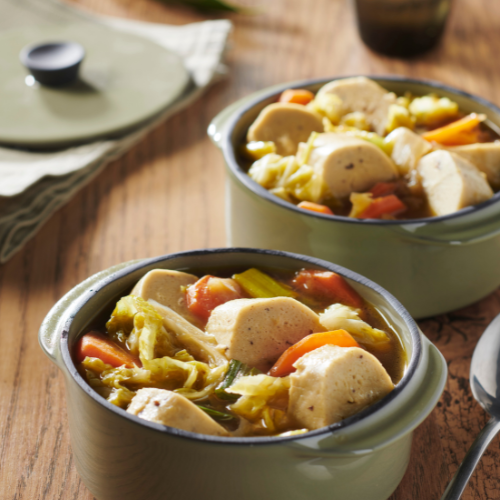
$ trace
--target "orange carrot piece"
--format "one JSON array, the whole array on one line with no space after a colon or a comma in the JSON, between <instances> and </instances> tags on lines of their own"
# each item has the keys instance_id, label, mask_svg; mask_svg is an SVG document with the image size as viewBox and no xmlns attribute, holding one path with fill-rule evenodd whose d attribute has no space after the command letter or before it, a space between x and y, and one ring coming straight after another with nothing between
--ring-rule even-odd
<instances>
[{"instance_id":1,"label":"orange carrot piece","mask_svg":"<svg viewBox=\"0 0 500 500\"><path fill-rule=\"evenodd\" d=\"M297 360L306 354L327 344L335 345L341 347L360 347L353 337L345 330L335 330L337 331L324 332L308 335L285 351L270 370L268 374L275 377L284 377L297 370L293 365Z\"/></svg>"},{"instance_id":2,"label":"orange carrot piece","mask_svg":"<svg viewBox=\"0 0 500 500\"><path fill-rule=\"evenodd\" d=\"M364 304L363 298L359 295L343 277L335 273L329 271L309 270L301 270L292 281L292 284L302 293L315 299L335 301L356 308L363 308Z\"/></svg>"},{"instance_id":3,"label":"orange carrot piece","mask_svg":"<svg viewBox=\"0 0 500 500\"><path fill-rule=\"evenodd\" d=\"M363 219L377 219L384 215L388 214L393 215L399 213L403 211L407 208L405 204L395 195L390 195L378 198L375 198L372 203L357 217Z\"/></svg>"},{"instance_id":4,"label":"orange carrot piece","mask_svg":"<svg viewBox=\"0 0 500 500\"><path fill-rule=\"evenodd\" d=\"M203 322L207 322L211 313L214 308L231 300L238 299L243 297L243 293L240 287L236 281L232 279L224 279L209 275L206 275L193 284L188 287L185 296L188 309Z\"/></svg>"},{"instance_id":5,"label":"orange carrot piece","mask_svg":"<svg viewBox=\"0 0 500 500\"><path fill-rule=\"evenodd\" d=\"M470 144L480 141L478 125L485 119L485 115L479 115L475 113L472 113L462 118L445 126L423 133L421 137L430 142L436 142L443 145L449 146L453 146Z\"/></svg>"},{"instance_id":6,"label":"orange carrot piece","mask_svg":"<svg viewBox=\"0 0 500 500\"><path fill-rule=\"evenodd\" d=\"M395 182L379 182L369 191L373 196L373 198L376 198L392 194L396 191L397 185Z\"/></svg>"},{"instance_id":7,"label":"orange carrot piece","mask_svg":"<svg viewBox=\"0 0 500 500\"><path fill-rule=\"evenodd\" d=\"M302 201L302 202L298 204L298 207L303 209L312 211L324 214L333 215L335 214L332 211L328 206L311 202L306 201Z\"/></svg>"},{"instance_id":8,"label":"orange carrot piece","mask_svg":"<svg viewBox=\"0 0 500 500\"><path fill-rule=\"evenodd\" d=\"M297 104L306 105L314 99L314 94L306 89L287 89L280 95L279 102L284 103L293 103Z\"/></svg>"},{"instance_id":9,"label":"orange carrot piece","mask_svg":"<svg viewBox=\"0 0 500 500\"><path fill-rule=\"evenodd\" d=\"M133 368L135 364L141 368L142 364L138 358L99 332L92 331L82 336L78 342L76 348L76 358L78 362L82 362L87 356L90 357L98 358L105 363L115 367L119 367L124 365L128 368Z\"/></svg>"}]
</instances>

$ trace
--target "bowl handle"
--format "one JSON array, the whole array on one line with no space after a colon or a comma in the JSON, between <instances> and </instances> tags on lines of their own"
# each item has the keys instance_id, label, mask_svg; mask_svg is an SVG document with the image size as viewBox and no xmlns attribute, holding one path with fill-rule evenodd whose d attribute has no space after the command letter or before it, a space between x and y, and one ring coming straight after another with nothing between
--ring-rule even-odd
<instances>
[{"instance_id":1,"label":"bowl handle","mask_svg":"<svg viewBox=\"0 0 500 500\"><path fill-rule=\"evenodd\" d=\"M405 240L422 244L446 246L453 245L466 245L478 243L500 235L500 215L497 214L496 217L486 223L479 222L464 229L447 228L443 227L442 231L437 235L431 234L425 234L425 226L423 226L423 231L419 232L419 227L411 224L399 226L393 226L393 231L398 233Z\"/></svg>"},{"instance_id":2,"label":"bowl handle","mask_svg":"<svg viewBox=\"0 0 500 500\"><path fill-rule=\"evenodd\" d=\"M38 335L39 343L43 351L49 358L53 362L60 368L62 368L62 360L60 350L60 340L68 322L71 319L73 311L78 308L80 303L86 301L93 292L94 287L100 282L108 277L112 274L126 267L135 263L140 262L140 260L131 261L119 264L93 275L72 289L61 298L51 309L41 324Z\"/></svg>"},{"instance_id":3,"label":"bowl handle","mask_svg":"<svg viewBox=\"0 0 500 500\"><path fill-rule=\"evenodd\" d=\"M224 109L217 115L213 118L207 130L207 133L212 142L218 147L221 148L221 141L226 132L227 126L227 122L238 108L246 99L242 99L237 101Z\"/></svg>"}]
</instances>

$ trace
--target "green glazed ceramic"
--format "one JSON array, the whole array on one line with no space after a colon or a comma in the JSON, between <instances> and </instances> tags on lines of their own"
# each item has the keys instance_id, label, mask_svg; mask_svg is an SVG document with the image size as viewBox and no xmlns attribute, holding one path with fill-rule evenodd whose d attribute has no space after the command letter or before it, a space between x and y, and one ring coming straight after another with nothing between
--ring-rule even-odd
<instances>
[{"instance_id":1,"label":"green glazed ceramic","mask_svg":"<svg viewBox=\"0 0 500 500\"><path fill-rule=\"evenodd\" d=\"M313 258L281 252L250 249L216 249L186 252L117 266L93 276L73 289L54 306L40 328L39 341L45 353L62 370L66 382L68 415L73 453L78 471L92 494L100 500L201 500L273 498L295 500L386 500L400 482L408 465L413 431L434 408L444 387L447 371L443 357L418 329L412 318L396 299L378 285L344 268ZM305 267L331 270L344 276L355 289L380 310L397 331L408 355L408 363L404 377L387 397L356 415L329 427L294 437L222 438L191 433L142 420L109 403L90 388L76 370L71 353L77 339L91 323L109 313L118 298L128 293L136 282L151 269L207 270L262 266L296 270Z\"/></svg>"},{"instance_id":2,"label":"green glazed ceramic","mask_svg":"<svg viewBox=\"0 0 500 500\"><path fill-rule=\"evenodd\" d=\"M2 97L0 104L0 142L11 145L35 147L60 147L97 138L116 136L140 124L162 111L180 96L189 82L189 75L180 58L166 49L144 38L109 29L96 25L79 23L71 25L35 27L6 31L0 35L0 90ZM31 43L74 41L84 46L86 54L80 69L80 78L71 84L55 87L44 86L35 81L21 63L19 56L22 49Z\"/></svg>"},{"instance_id":3,"label":"green glazed ceramic","mask_svg":"<svg viewBox=\"0 0 500 500\"><path fill-rule=\"evenodd\" d=\"M447 216L407 221L361 220L338 216L333 217L302 210L272 195L249 177L239 164L235 151L242 142L249 126L265 106L274 101L283 90L289 88L307 88L315 92L331 78L314 81L297 82L272 87L235 103L217 116L210 126L208 132L215 144L222 149L227 168L226 226L229 245L285 250L317 257L347 267L379 283L398 298L414 317L420 318L441 314L470 304L493 292L500 284L500 192L488 201ZM497 130L500 126L500 109L485 100L437 83L394 77L371 77L386 89L401 95L407 90L418 96L433 92L457 101L462 111L486 114L489 124Z\"/></svg>"}]
</instances>

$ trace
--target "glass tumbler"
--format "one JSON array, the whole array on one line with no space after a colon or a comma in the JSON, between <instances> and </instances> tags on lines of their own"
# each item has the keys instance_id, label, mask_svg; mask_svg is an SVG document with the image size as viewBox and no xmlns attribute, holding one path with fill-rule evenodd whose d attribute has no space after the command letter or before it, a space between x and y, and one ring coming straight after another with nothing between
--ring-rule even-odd
<instances>
[{"instance_id":1,"label":"glass tumbler","mask_svg":"<svg viewBox=\"0 0 500 500\"><path fill-rule=\"evenodd\" d=\"M444 30L451 4L451 0L353 0L360 35L365 44L376 52L395 57L411 57L427 51L436 45Z\"/></svg>"}]
</instances>

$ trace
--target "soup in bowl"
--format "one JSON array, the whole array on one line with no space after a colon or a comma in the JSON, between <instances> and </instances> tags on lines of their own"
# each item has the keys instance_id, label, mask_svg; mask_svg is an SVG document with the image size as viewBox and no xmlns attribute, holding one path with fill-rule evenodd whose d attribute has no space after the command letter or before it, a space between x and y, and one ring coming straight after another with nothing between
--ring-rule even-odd
<instances>
[{"instance_id":1,"label":"soup in bowl","mask_svg":"<svg viewBox=\"0 0 500 500\"><path fill-rule=\"evenodd\" d=\"M306 89L287 89L280 94L277 102L265 106L250 127L241 149L243 160L254 160L248 171L249 176L272 194L303 209L330 215L336 214L359 219L406 220L448 215L491 199L500 187L500 138L484 114L462 112L457 102L434 93L417 96L408 91L399 97L366 76L329 81L314 94Z\"/></svg>"},{"instance_id":2,"label":"soup in bowl","mask_svg":"<svg viewBox=\"0 0 500 500\"><path fill-rule=\"evenodd\" d=\"M248 249L222 249L187 252L117 266L88 279L64 296L49 313L40 330L41 347L65 374L71 439L77 468L92 493L100 499L164 498L174 494L190 500L202 495L210 500L230 495L249 500L264 490L280 497L357 499L368 495L374 499L386 499L398 485L408 464L412 433L437 403L446 379L446 364L436 348L423 335L400 303L380 286L344 268L317 259L283 252Z\"/></svg>"},{"instance_id":3,"label":"soup in bowl","mask_svg":"<svg viewBox=\"0 0 500 500\"><path fill-rule=\"evenodd\" d=\"M498 180L499 164L490 154L500 148L496 133L500 126L500 109L480 98L438 83L395 77L351 77L289 83L259 92L232 105L216 117L209 128L209 134L223 152L228 174L226 202L228 245L278 249L310 255L340 264L372 279L397 296L414 317L421 318L443 313L465 306L491 293L500 283L500 269L495 265L500 245L500 196ZM309 103L279 102L290 89L308 92ZM358 90L364 86L376 88L378 99L356 92L351 94L345 89Z\"/></svg>"}]
</instances>

